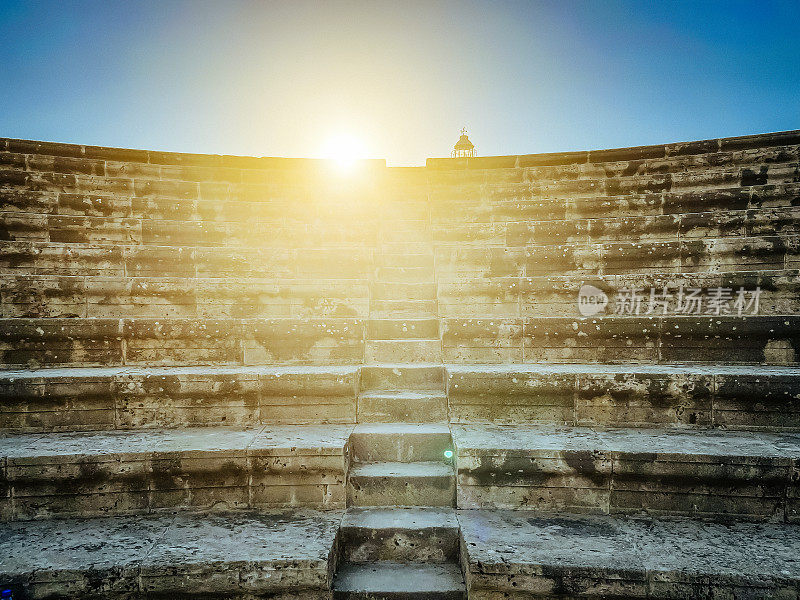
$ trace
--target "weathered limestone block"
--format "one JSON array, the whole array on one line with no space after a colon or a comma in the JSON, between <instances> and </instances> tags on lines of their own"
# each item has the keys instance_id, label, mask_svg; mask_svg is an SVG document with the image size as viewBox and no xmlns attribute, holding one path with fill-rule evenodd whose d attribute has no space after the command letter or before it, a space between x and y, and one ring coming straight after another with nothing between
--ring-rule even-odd
<instances>
[{"instance_id":1,"label":"weathered limestone block","mask_svg":"<svg viewBox=\"0 0 800 600\"><path fill-rule=\"evenodd\" d=\"M688 240L681 243L681 267L685 272L702 271L718 272L723 271L747 271L792 268L791 263L798 254L795 236L765 236L746 238L723 238L696 240Z\"/></svg>"},{"instance_id":2,"label":"weathered limestone block","mask_svg":"<svg viewBox=\"0 0 800 600\"><path fill-rule=\"evenodd\" d=\"M575 244L541 245L533 245L525 247L525 252L522 260L524 265L524 273L516 273L531 276L536 275L573 273L577 274L592 273L599 273L603 265L603 247L599 245L589 245L581 243Z\"/></svg>"},{"instance_id":3,"label":"weathered limestone block","mask_svg":"<svg viewBox=\"0 0 800 600\"><path fill-rule=\"evenodd\" d=\"M508 248L501 246L490 246L478 248L464 247L453 248L439 245L435 250L435 255L437 275L440 279L453 280L465 275L489 277L523 275L523 248Z\"/></svg>"},{"instance_id":4,"label":"weathered limestone block","mask_svg":"<svg viewBox=\"0 0 800 600\"><path fill-rule=\"evenodd\" d=\"M16 377L14 373L4 372L0 381L0 431L9 432L111 429L115 427L115 403L112 380L108 375L86 373L33 376L29 373L22 377Z\"/></svg>"},{"instance_id":5,"label":"weathered limestone block","mask_svg":"<svg viewBox=\"0 0 800 600\"><path fill-rule=\"evenodd\" d=\"M112 377L116 417L115 428L172 427L211 425L244 426L257 424L259 420L259 390L258 373L236 370L225 371L217 369L213 372L194 370L175 370L164 369L159 371L122 372Z\"/></svg>"},{"instance_id":6,"label":"weathered limestone block","mask_svg":"<svg viewBox=\"0 0 800 600\"><path fill-rule=\"evenodd\" d=\"M196 250L191 248L160 246L125 246L124 250L125 264L125 275L130 276L159 276L182 277L193 277L197 275L197 264L201 262Z\"/></svg>"},{"instance_id":7,"label":"weathered limestone block","mask_svg":"<svg viewBox=\"0 0 800 600\"><path fill-rule=\"evenodd\" d=\"M797 363L797 350L800 346L800 323L797 316L713 317L668 317L661 318L660 360L664 362L692 361L711 362L734 362L788 365Z\"/></svg>"},{"instance_id":8,"label":"weathered limestone block","mask_svg":"<svg viewBox=\"0 0 800 600\"><path fill-rule=\"evenodd\" d=\"M123 331L126 341L126 364L137 365L202 364L242 364L243 354L241 345L244 334L243 322L237 320L185 319L125 319L123 323Z\"/></svg>"},{"instance_id":9,"label":"weathered limestone block","mask_svg":"<svg viewBox=\"0 0 800 600\"><path fill-rule=\"evenodd\" d=\"M532 508L549 511L656 514L785 521L790 520L791 510L788 498L796 497L798 484L793 478L793 469L800 446L800 439L795 435L756 434L724 432L673 432L629 428L603 431L584 428L514 427L459 425L452 428L457 454L459 507Z\"/></svg>"},{"instance_id":10,"label":"weathered limestone block","mask_svg":"<svg viewBox=\"0 0 800 600\"><path fill-rule=\"evenodd\" d=\"M629 373L620 372L578 373L576 385L575 424L585 426L649 426L653 425L708 426L712 424L712 395L714 384L714 376L710 374L698 374L690 372L657 373L637 372Z\"/></svg>"},{"instance_id":11,"label":"weathered limestone block","mask_svg":"<svg viewBox=\"0 0 800 600\"><path fill-rule=\"evenodd\" d=\"M521 278L515 277L499 277L488 279L481 278L473 279L465 279L458 281L440 281L437 285L438 311L442 317L516 317L520 316L521 290Z\"/></svg>"},{"instance_id":12,"label":"weathered limestone block","mask_svg":"<svg viewBox=\"0 0 800 600\"><path fill-rule=\"evenodd\" d=\"M0 576L15 594L34 599L69 596L88 598L174 597L233 598L273 597L288 600L321 600L329 597L331 563L341 511L271 510L207 515L147 516L48 521L3 525L0 546L8 559L0 570Z\"/></svg>"},{"instance_id":13,"label":"weathered limestone block","mask_svg":"<svg viewBox=\"0 0 800 600\"><path fill-rule=\"evenodd\" d=\"M3 318L64 317L87 317L87 299L85 278L80 276L14 275L0 276L0 301L2 305L0 311Z\"/></svg>"},{"instance_id":14,"label":"weathered limestone block","mask_svg":"<svg viewBox=\"0 0 800 600\"><path fill-rule=\"evenodd\" d=\"M54 516L117 515L179 508L228 509L262 506L310 506L331 508L344 506L347 458L346 445L352 426L327 426L323 429L311 426L273 426L266 429L212 428L155 429L133 432L51 433L46 437L31 435L6 436L0 440L0 453L3 457L3 515L6 520L26 520Z\"/></svg>"},{"instance_id":15,"label":"weathered limestone block","mask_svg":"<svg viewBox=\"0 0 800 600\"><path fill-rule=\"evenodd\" d=\"M362 362L364 353L364 322L356 319L277 319L273 320L248 320L244 345L244 364L283 363L308 364L350 364Z\"/></svg>"},{"instance_id":16,"label":"weathered limestone block","mask_svg":"<svg viewBox=\"0 0 800 600\"><path fill-rule=\"evenodd\" d=\"M554 373L545 369L538 370L534 367L528 367L523 370L513 368L447 367L447 389L450 406L450 421L454 423L482 422L511 423L545 422L570 423L574 422L575 400L575 376L569 373Z\"/></svg>"},{"instance_id":17,"label":"weathered limestone block","mask_svg":"<svg viewBox=\"0 0 800 600\"><path fill-rule=\"evenodd\" d=\"M522 346L523 324L521 319L498 318L494 319L442 319L442 341L444 362L483 363L522 362Z\"/></svg>"},{"instance_id":18,"label":"weathered limestone block","mask_svg":"<svg viewBox=\"0 0 800 600\"><path fill-rule=\"evenodd\" d=\"M0 244L0 266L6 274L35 275L102 275L120 277L124 274L123 252L122 247L84 244L73 246L58 243L40 242L12 242Z\"/></svg>"},{"instance_id":19,"label":"weathered limestone block","mask_svg":"<svg viewBox=\"0 0 800 600\"><path fill-rule=\"evenodd\" d=\"M354 367L333 367L296 369L288 367L275 369L260 375L260 421L266 423L354 423L359 381L359 370Z\"/></svg>"},{"instance_id":20,"label":"weathered limestone block","mask_svg":"<svg viewBox=\"0 0 800 600\"><path fill-rule=\"evenodd\" d=\"M607 517L551 516L522 511L469 510L458 513L463 539L462 549L470 598L553 598L565 596L587 598L682 598L715 597L796 598L800 577L796 569L797 535L793 528L785 525L744 523L722 524L692 521L611 518Z\"/></svg>"},{"instance_id":21,"label":"weathered limestone block","mask_svg":"<svg viewBox=\"0 0 800 600\"><path fill-rule=\"evenodd\" d=\"M197 280L189 277L128 277L124 278L90 277L83 282L85 289L86 317L127 317L136 318L155 317L162 318L179 317L188 318L197 316Z\"/></svg>"},{"instance_id":22,"label":"weathered limestone block","mask_svg":"<svg viewBox=\"0 0 800 600\"><path fill-rule=\"evenodd\" d=\"M115 319L4 319L0 328L0 349L3 365L26 365L30 367L38 367L43 365L82 364L96 365L113 364L120 364L122 359L122 337L121 320Z\"/></svg>"},{"instance_id":23,"label":"weathered limestone block","mask_svg":"<svg viewBox=\"0 0 800 600\"><path fill-rule=\"evenodd\" d=\"M254 426L260 423L354 423L359 372L358 367L277 367L174 367L134 369L126 367L80 369L45 369L34 371L6 371L0 374L0 432L78 431L196 426Z\"/></svg>"},{"instance_id":24,"label":"weathered limestone block","mask_svg":"<svg viewBox=\"0 0 800 600\"><path fill-rule=\"evenodd\" d=\"M719 374L715 376L715 389L713 405L714 423L720 426L732 429L746 428L775 430L800 428L800 392L796 375L765 371L761 368L757 373L733 374Z\"/></svg>"},{"instance_id":25,"label":"weathered limestone block","mask_svg":"<svg viewBox=\"0 0 800 600\"><path fill-rule=\"evenodd\" d=\"M660 319L653 317L610 317L559 318L555 317L529 318L523 320L523 338L525 362L542 362L579 363L658 362Z\"/></svg>"}]
</instances>

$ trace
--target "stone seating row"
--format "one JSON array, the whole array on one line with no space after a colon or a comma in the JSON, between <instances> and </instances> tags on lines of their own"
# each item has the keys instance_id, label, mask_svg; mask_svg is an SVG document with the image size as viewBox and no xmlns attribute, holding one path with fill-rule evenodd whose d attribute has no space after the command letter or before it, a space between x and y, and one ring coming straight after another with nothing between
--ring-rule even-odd
<instances>
[{"instance_id":1,"label":"stone seating row","mask_svg":"<svg viewBox=\"0 0 800 600\"><path fill-rule=\"evenodd\" d=\"M37 600L62 592L85 598L127 598L133 595L243 598L247 596L284 593L316 600L330 596L337 532L343 511L325 511L273 509L256 512L135 516L53 520L0 525L0 549L8 559L0 570L1 579ZM471 598L539 596L569 593L587 598L627 597L652 598L707 597L794 598L800 591L800 578L796 558L797 525L762 523L723 524L699 521L595 516L555 516L530 511L462 510L454 514Z\"/></svg>"},{"instance_id":2,"label":"stone seating row","mask_svg":"<svg viewBox=\"0 0 800 600\"><path fill-rule=\"evenodd\" d=\"M796 268L800 261L800 235L768 235L749 237L709 237L679 241L659 241L545 244L510 247L502 245L439 246L435 248L436 272L440 279L452 279L463 274L491 277L515 275L570 274L580 275L658 271L674 272L775 270ZM232 276L300 278L370 278L376 265L368 248L358 246L335 248L218 247L164 246L129 244L70 244L34 241L9 241L0 243L0 265L6 274L59 275L214 277ZM399 253L401 248L388 250Z\"/></svg>"},{"instance_id":3,"label":"stone seating row","mask_svg":"<svg viewBox=\"0 0 800 600\"><path fill-rule=\"evenodd\" d=\"M673 272L680 273L793 269L800 263L800 235L780 236L728 237L708 237L678 241L651 240L623 242L547 244L512 247L497 245L440 246L435 249L436 269L439 280L452 280L463 274L486 277L551 275L599 275L621 273Z\"/></svg>"},{"instance_id":4,"label":"stone seating row","mask_svg":"<svg viewBox=\"0 0 800 600\"><path fill-rule=\"evenodd\" d=\"M354 317L367 318L370 306L370 283L365 279L266 279L237 277L219 278L69 276L47 275L0 275L0 315L5 318L70 317L118 318L123 317L196 317L218 318L255 317Z\"/></svg>"},{"instance_id":5,"label":"stone seating row","mask_svg":"<svg viewBox=\"0 0 800 600\"><path fill-rule=\"evenodd\" d=\"M119 319L81 318L19 319L0 319L0 349L3 366L57 366L295 364L355 364L364 361L364 346L370 321L343 318L281 319L132 318ZM735 316L731 315L677 316L613 316L599 317L449 318L431 321L431 333L423 337L440 339L445 363L528 362L650 363L693 362L703 363L720 362L787 365L796 363L800 332L800 316ZM404 321L390 318L387 322L399 332Z\"/></svg>"},{"instance_id":6,"label":"stone seating row","mask_svg":"<svg viewBox=\"0 0 800 600\"><path fill-rule=\"evenodd\" d=\"M741 289L751 292L758 290L759 300L758 315L790 315L800 313L800 270L789 269L758 271L678 273L658 272L652 273L591 276L545 275L530 277L504 276L497 277L465 276L450 281L441 276L437 284L438 314L443 317L524 317L547 316L570 317L579 315L578 294L582 285L591 285L606 294L608 305L600 314L613 314L625 307L621 303L629 292L624 290L635 290L636 297L641 299L640 314L663 311L663 305L657 304L658 294L667 294L667 311L677 314L680 289L686 295L690 289L699 289L704 303L697 311L701 314L708 310L707 300L720 288L729 289L732 296L738 296Z\"/></svg>"},{"instance_id":7,"label":"stone seating row","mask_svg":"<svg viewBox=\"0 0 800 600\"><path fill-rule=\"evenodd\" d=\"M795 364L797 360L796 350L800 347L798 316L667 316L547 317L509 318L496 317L467 319L450 318L442 319L442 344L444 361L450 363L629 363L666 364L678 362L712 363Z\"/></svg>"},{"instance_id":8,"label":"stone seating row","mask_svg":"<svg viewBox=\"0 0 800 600\"><path fill-rule=\"evenodd\" d=\"M785 433L638 429L596 429L542 425L452 425L457 508L505 508L582 513L704 517L791 522L800 521L800 434ZM342 508L345 504L346 476L350 468L349 443L353 425L271 426L251 429L190 428L5 435L0 440L3 492L0 505L3 520L26 520L50 517L116 515L180 509L236 509L278 507Z\"/></svg>"},{"instance_id":9,"label":"stone seating row","mask_svg":"<svg viewBox=\"0 0 800 600\"><path fill-rule=\"evenodd\" d=\"M358 408L368 406L373 391L390 393L414 375L393 367L381 368L353 366L143 367L52 368L35 370L0 371L0 433L17 433L209 426L256 426L263 424L355 423ZM798 366L666 364L587 364L463 365L447 364L434 374L429 366L403 369L420 371L420 384L439 378L442 388L430 394L445 395L447 411L442 418L453 423L556 424L576 426L709 428L775 431L800 431L800 404L796 392L800 376Z\"/></svg>"},{"instance_id":10,"label":"stone seating row","mask_svg":"<svg viewBox=\"0 0 800 600\"><path fill-rule=\"evenodd\" d=\"M384 283L360 279L316 279L236 277L124 277L61 275L0 275L0 315L5 318L70 317L196 317L366 317L376 297L406 297L437 298L437 305L432 308L442 317L523 317L546 316L572 317L578 315L578 293L582 285L592 285L606 294L609 302L603 314L614 314L623 290L637 290L640 314L662 313L660 305L650 305L650 292L669 295L668 311L675 312L679 290L699 289L704 300L700 315L706 310L707 299L719 288L728 288L734 301L742 287L749 295L759 290L758 315L788 315L800 313L800 273L796 268L766 271L630 274L595 276L544 275L531 277L507 276L489 277L460 274L453 280L441 274L438 283ZM418 258L433 262L433 257L422 255L399 255L412 276ZM731 302L729 309L737 313Z\"/></svg>"},{"instance_id":11,"label":"stone seating row","mask_svg":"<svg viewBox=\"0 0 800 600\"><path fill-rule=\"evenodd\" d=\"M525 189L518 186L482 191L478 189L450 198L431 198L431 218L433 223L482 223L531 220L535 221L592 218L603 218L670 215L771 208L782 208L797 206L800 188L796 182L776 185L739 186L692 191L680 191L610 196L597 195L573 198L533 198Z\"/></svg>"},{"instance_id":12,"label":"stone seating row","mask_svg":"<svg viewBox=\"0 0 800 600\"><path fill-rule=\"evenodd\" d=\"M530 598L577 597L588 599L629 598L675 599L683 598L795 598L800 591L797 551L798 525L739 523L718 523L690 520L551 515L533 511L465 510L457 513L463 541L463 561L470 598L485 600L502 597L515 599Z\"/></svg>"},{"instance_id":13,"label":"stone seating row","mask_svg":"<svg viewBox=\"0 0 800 600\"><path fill-rule=\"evenodd\" d=\"M49 520L34 522L0 524L0 550L4 557L0 571L0 580L17 595L34 600L65 596L96 600L120 600L135 597L162 598L232 598L277 597L322 600L330 597L337 534L343 511L286 510L263 509L256 511L207 514L188 513Z\"/></svg>"},{"instance_id":14,"label":"stone seating row","mask_svg":"<svg viewBox=\"0 0 800 600\"><path fill-rule=\"evenodd\" d=\"M213 227L212 223L261 223L290 228L319 227L335 231L348 226L354 217L367 229L379 227L378 213L398 211L401 218L427 218L429 208L431 221L439 226L489 223L598 218L625 218L719 212L789 208L797 205L800 194L800 183L727 188L698 191L559 199L530 199L524 189L495 190L488 197L442 199L432 198L430 202L409 200L386 203L377 198L366 207L319 198L303 201L262 198L263 192L253 194L260 201L221 199L177 200L159 197L139 198L121 195L34 191L21 187L0 187L0 210L5 212L72 217L87 216L163 220L198 221Z\"/></svg>"},{"instance_id":15,"label":"stone seating row","mask_svg":"<svg viewBox=\"0 0 800 600\"><path fill-rule=\"evenodd\" d=\"M224 222L185 220L147 219L128 217L94 217L5 212L0 214L5 230L5 241L31 241L76 244L97 244L110 243L166 246L265 247L339 247L376 246L385 241L417 241L423 235L428 236L434 245L504 245L509 247L542 244L644 240L680 240L701 238L787 236L800 234L800 207L776 208L652 216L634 216L608 218L480 223L437 224L428 230L427 222L420 221L416 232L399 230L385 231L363 225L356 228L349 224L287 224L272 221L262 224L270 230L269 237L251 221Z\"/></svg>"},{"instance_id":16,"label":"stone seating row","mask_svg":"<svg viewBox=\"0 0 800 600\"><path fill-rule=\"evenodd\" d=\"M705 365L674 364L668 365L551 364L518 365L447 365L446 372L450 423L488 422L504 424L545 423L590 427L659 427L740 429L778 431L800 429L800 403L796 393L800 370L797 366L775 367L721 364Z\"/></svg>"},{"instance_id":17,"label":"stone seating row","mask_svg":"<svg viewBox=\"0 0 800 600\"><path fill-rule=\"evenodd\" d=\"M684 431L626 428L605 430L597 428L545 426L453 425L451 429L456 452L458 507L463 508L516 508L568 513L635 514L665 515L797 522L800 518L798 470L800 455L800 435L785 433L780 434L724 431Z\"/></svg>"}]
</instances>

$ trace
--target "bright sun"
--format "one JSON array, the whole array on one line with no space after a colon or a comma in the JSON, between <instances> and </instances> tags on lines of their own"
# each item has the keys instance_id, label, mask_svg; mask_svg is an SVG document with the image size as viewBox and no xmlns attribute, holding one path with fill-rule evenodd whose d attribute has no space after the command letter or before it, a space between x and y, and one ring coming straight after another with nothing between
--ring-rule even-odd
<instances>
[{"instance_id":1,"label":"bright sun","mask_svg":"<svg viewBox=\"0 0 800 600\"><path fill-rule=\"evenodd\" d=\"M362 140L352 135L346 134L342 134L330 137L321 148L320 156L325 159L332 160L341 171L351 171L359 160L366 158L366 148Z\"/></svg>"}]
</instances>

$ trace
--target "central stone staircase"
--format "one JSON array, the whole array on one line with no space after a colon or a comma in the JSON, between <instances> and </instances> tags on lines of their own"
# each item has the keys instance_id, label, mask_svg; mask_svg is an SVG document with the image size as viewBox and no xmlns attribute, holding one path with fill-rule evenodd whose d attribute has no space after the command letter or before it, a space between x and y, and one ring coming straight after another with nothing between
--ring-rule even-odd
<instances>
[{"instance_id":1,"label":"central stone staircase","mask_svg":"<svg viewBox=\"0 0 800 600\"><path fill-rule=\"evenodd\" d=\"M340 561L334 581L334 598L418 598L447 599L466 598L466 589L459 561L459 528L457 520L453 445L448 423L448 411L435 294L434 251L428 214L410 221L387 218L380 232L375 258L377 266L370 301L370 317L366 342L366 365L362 367L358 407L358 423L350 437L351 464L347 478L347 511L340 530Z\"/></svg>"}]
</instances>

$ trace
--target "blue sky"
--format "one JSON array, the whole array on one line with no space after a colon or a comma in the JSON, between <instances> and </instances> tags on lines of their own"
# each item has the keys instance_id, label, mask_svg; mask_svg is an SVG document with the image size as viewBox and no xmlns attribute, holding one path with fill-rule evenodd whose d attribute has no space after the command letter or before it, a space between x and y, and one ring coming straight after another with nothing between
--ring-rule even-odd
<instances>
[{"instance_id":1,"label":"blue sky","mask_svg":"<svg viewBox=\"0 0 800 600\"><path fill-rule=\"evenodd\" d=\"M366 155L385 158L393 165L422 165L426 157L447 155L465 125L480 155L563 151L691 140L800 128L800 1L777 2L400 2L181 2L0 2L0 136L179 151L284 156L318 156L329 138L344 134L362 140Z\"/></svg>"}]
</instances>

